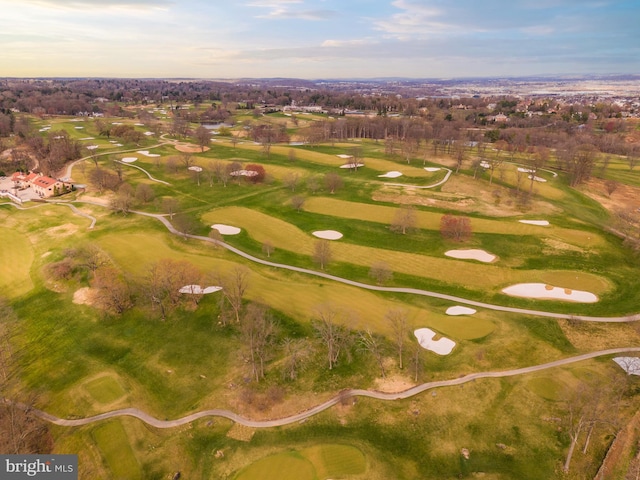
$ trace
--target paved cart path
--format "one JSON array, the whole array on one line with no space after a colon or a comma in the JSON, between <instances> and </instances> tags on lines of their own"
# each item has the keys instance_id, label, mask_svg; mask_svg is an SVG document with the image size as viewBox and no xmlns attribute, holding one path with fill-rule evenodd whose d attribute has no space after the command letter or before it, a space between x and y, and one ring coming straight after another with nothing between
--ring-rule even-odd
<instances>
[{"instance_id":1,"label":"paved cart path","mask_svg":"<svg viewBox=\"0 0 640 480\"><path fill-rule=\"evenodd\" d=\"M640 352L640 347L629 347L597 351L546 363L517 369L473 373L458 378L424 383L404 391L393 393L356 389L345 390L323 403L302 412L286 417L267 420L251 420L228 410L220 409L211 409L199 411L174 420L160 420L137 408L125 408L85 418L71 419L63 419L38 409L29 409L41 418L59 426L75 427L89 424L112 418L127 416L136 418L151 426L164 429L178 427L202 418L215 416L227 418L238 424L256 428L265 428L282 426L300 422L326 410L347 398L354 397L367 397L379 400L389 401L409 398L432 389L458 385L485 378L500 378L521 375L571 364L598 357L623 353ZM17 404L25 408L26 406Z\"/></svg>"}]
</instances>

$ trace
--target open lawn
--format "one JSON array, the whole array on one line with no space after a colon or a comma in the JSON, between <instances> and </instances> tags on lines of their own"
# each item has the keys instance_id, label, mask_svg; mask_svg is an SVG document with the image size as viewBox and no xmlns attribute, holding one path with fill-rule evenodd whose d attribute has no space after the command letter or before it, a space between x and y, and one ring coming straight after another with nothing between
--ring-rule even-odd
<instances>
[{"instance_id":1,"label":"open lawn","mask_svg":"<svg viewBox=\"0 0 640 480\"><path fill-rule=\"evenodd\" d=\"M0 291L5 298L12 298L26 293L33 288L33 283L30 276L30 271L32 263L34 259L34 252L28 237L15 230L7 228L0 227Z\"/></svg>"},{"instance_id":2,"label":"open lawn","mask_svg":"<svg viewBox=\"0 0 640 480\"><path fill-rule=\"evenodd\" d=\"M142 479L142 473L138 462L130 445L128 436L123 427L121 421L115 420L101 425L95 428L93 432L93 437L102 455L104 461L107 465L114 480L131 480Z\"/></svg>"}]
</instances>

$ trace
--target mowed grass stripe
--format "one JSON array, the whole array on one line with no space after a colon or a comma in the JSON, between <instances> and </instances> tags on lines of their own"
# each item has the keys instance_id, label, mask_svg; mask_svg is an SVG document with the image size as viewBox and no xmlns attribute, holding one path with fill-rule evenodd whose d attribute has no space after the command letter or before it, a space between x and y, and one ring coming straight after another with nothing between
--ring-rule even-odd
<instances>
[{"instance_id":1,"label":"mowed grass stripe","mask_svg":"<svg viewBox=\"0 0 640 480\"><path fill-rule=\"evenodd\" d=\"M554 237L581 248L592 248L605 245L605 240L600 236L591 232L552 226L538 226L521 223L515 219L501 220L494 220L471 218L473 232L495 234L526 235L545 237ZM343 218L390 224L399 207L359 203L324 197L307 198L304 207L304 211ZM433 230L439 230L442 214L438 213L416 210L417 226L422 229ZM545 220L537 217L534 219Z\"/></svg>"},{"instance_id":2,"label":"mowed grass stripe","mask_svg":"<svg viewBox=\"0 0 640 480\"><path fill-rule=\"evenodd\" d=\"M423 255L369 247L339 241L330 243L334 261L349 263L367 267L376 262L385 262L396 272L427 278L478 289L492 288L496 291L505 286L523 282L542 281L550 276L548 271L522 270L513 270L497 265L480 264L472 261L461 261L444 257L440 258ZM317 239L286 222L263 213L241 207L229 207L215 210L204 215L203 220L222 223L228 222L247 231L252 238L261 243L268 240L277 248L307 255L311 255ZM566 278L568 283L559 286L577 289L586 289L597 294L609 290L609 285L607 281L596 275L576 271ZM354 204L358 208L365 208L388 215L395 212L394 208L363 204ZM349 206L349 202L337 201L339 205ZM319 199L333 201L333 199Z\"/></svg>"},{"instance_id":3,"label":"mowed grass stripe","mask_svg":"<svg viewBox=\"0 0 640 480\"><path fill-rule=\"evenodd\" d=\"M405 176L414 177L428 178L432 177L436 179L445 175L444 173L436 172L429 172L422 168L387 160L368 157L364 157L360 162L365 164L365 168L371 169L383 173L390 171L401 171ZM286 157L293 148L299 161L306 161L326 166L332 166L337 168L346 163L347 160L334 155L286 146L275 145L270 148L270 153L281 155ZM237 145L237 149L242 149L254 151L262 151L263 146L245 142ZM401 179L386 179L390 181L402 183ZM345 154L349 154L349 148L355 145L351 145L345 148Z\"/></svg>"},{"instance_id":4,"label":"mowed grass stripe","mask_svg":"<svg viewBox=\"0 0 640 480\"><path fill-rule=\"evenodd\" d=\"M354 287L315 279L305 275L294 274L290 272L258 267L253 268L248 280L247 299L257 301L265 301L273 308L301 321L310 321L319 305L330 304L340 310L352 313L341 319L346 326L356 329L370 328L374 331L386 334L392 333L383 315L389 310L402 308L407 311L409 324L416 328L430 326L442 333L458 339L470 339L483 337L495 329L492 322L480 316L475 316L464 322L449 322L450 318L443 314L409 306L399 301L393 301L375 293ZM143 275L152 263L163 258L186 260L198 266L202 272L212 277L232 271L238 263L214 256L214 252L230 257L228 253L208 247L202 251L210 251L213 255L186 253L175 250L158 238L150 235L134 234L115 234L102 237L100 243L118 264L135 276Z\"/></svg>"},{"instance_id":5,"label":"mowed grass stripe","mask_svg":"<svg viewBox=\"0 0 640 480\"><path fill-rule=\"evenodd\" d=\"M34 287L30 276L30 269L34 258L34 254L32 246L27 237L13 229L5 228L0 228L0 291L2 296L9 298L13 298L26 293Z\"/></svg>"},{"instance_id":6,"label":"mowed grass stripe","mask_svg":"<svg viewBox=\"0 0 640 480\"><path fill-rule=\"evenodd\" d=\"M113 479L132 480L141 479L142 475L139 463L135 457L122 423L117 420L100 426L93 431L93 437L112 475Z\"/></svg>"}]
</instances>

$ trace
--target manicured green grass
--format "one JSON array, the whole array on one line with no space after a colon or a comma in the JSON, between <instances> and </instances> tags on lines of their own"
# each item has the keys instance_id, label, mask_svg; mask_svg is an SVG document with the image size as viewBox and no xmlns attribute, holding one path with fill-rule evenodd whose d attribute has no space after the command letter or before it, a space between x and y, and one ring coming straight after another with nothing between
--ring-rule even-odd
<instances>
[{"instance_id":1,"label":"manicured green grass","mask_svg":"<svg viewBox=\"0 0 640 480\"><path fill-rule=\"evenodd\" d=\"M315 474L313 464L298 452L293 451L278 454L267 457L254 463L246 468L233 478L236 480L315 480L318 478Z\"/></svg>"},{"instance_id":2,"label":"manicured green grass","mask_svg":"<svg viewBox=\"0 0 640 480\"><path fill-rule=\"evenodd\" d=\"M348 478L349 475L354 475L364 473L367 467L365 457L361 451L357 448L349 445L337 444L325 444L323 445L318 445L301 450L302 455L312 462L316 470L318 478Z\"/></svg>"},{"instance_id":3,"label":"manicured green grass","mask_svg":"<svg viewBox=\"0 0 640 480\"><path fill-rule=\"evenodd\" d=\"M99 426L93 430L93 437L102 455L104 461L108 467L114 480L129 480L142 479L142 475L139 463L135 456L126 433L120 421L115 420Z\"/></svg>"},{"instance_id":4,"label":"manicured green grass","mask_svg":"<svg viewBox=\"0 0 640 480\"><path fill-rule=\"evenodd\" d=\"M362 452L355 447L349 445L335 444L323 444L299 450L278 453L259 460L245 468L234 477L237 480L250 480L254 479L267 480L293 479L310 480L332 478L348 478L352 475L356 475L366 472L366 460Z\"/></svg>"},{"instance_id":5,"label":"manicured green grass","mask_svg":"<svg viewBox=\"0 0 640 480\"><path fill-rule=\"evenodd\" d=\"M107 375L96 378L84 384L85 389L97 402L105 404L113 402L121 398L126 393L123 388L117 380L111 376Z\"/></svg>"}]
</instances>

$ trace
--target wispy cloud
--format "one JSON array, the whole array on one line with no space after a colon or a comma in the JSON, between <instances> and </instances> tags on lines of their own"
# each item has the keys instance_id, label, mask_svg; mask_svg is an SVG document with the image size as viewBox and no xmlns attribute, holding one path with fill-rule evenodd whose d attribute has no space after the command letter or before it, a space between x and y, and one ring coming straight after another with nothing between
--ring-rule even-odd
<instances>
[{"instance_id":1,"label":"wispy cloud","mask_svg":"<svg viewBox=\"0 0 640 480\"><path fill-rule=\"evenodd\" d=\"M21 4L28 4L57 9L100 9L116 7L119 8L144 9L153 8L166 8L175 3L174 0L21 0Z\"/></svg>"},{"instance_id":2,"label":"wispy cloud","mask_svg":"<svg viewBox=\"0 0 640 480\"><path fill-rule=\"evenodd\" d=\"M336 16L337 12L327 9L313 9L305 8L303 0L268 0L250 3L248 6L270 10L267 13L258 15L257 18L276 19L299 19L317 21L330 19Z\"/></svg>"}]
</instances>

